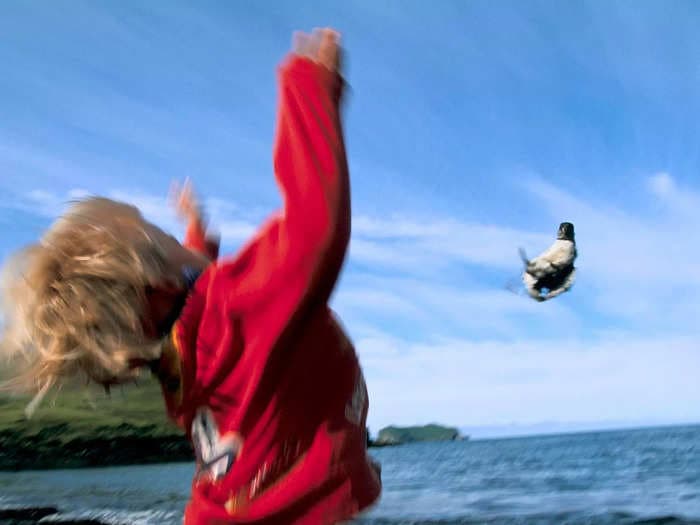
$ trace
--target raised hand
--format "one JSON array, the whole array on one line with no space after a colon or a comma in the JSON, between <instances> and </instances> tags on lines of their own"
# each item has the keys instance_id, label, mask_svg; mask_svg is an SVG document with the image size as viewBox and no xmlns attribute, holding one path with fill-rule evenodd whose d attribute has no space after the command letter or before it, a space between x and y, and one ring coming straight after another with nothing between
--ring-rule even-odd
<instances>
[{"instance_id":1,"label":"raised hand","mask_svg":"<svg viewBox=\"0 0 700 525\"><path fill-rule=\"evenodd\" d=\"M293 39L292 49L294 53L304 56L326 68L331 71L340 73L341 59L340 34L335 30L328 28L320 29L316 28L309 34L302 32L295 32Z\"/></svg>"},{"instance_id":2,"label":"raised hand","mask_svg":"<svg viewBox=\"0 0 700 525\"><path fill-rule=\"evenodd\" d=\"M201 223L203 220L201 208L194 192L192 184L190 180L186 179L183 185L176 183L172 185L170 193L170 199L179 217L186 222L190 223L197 222Z\"/></svg>"}]
</instances>

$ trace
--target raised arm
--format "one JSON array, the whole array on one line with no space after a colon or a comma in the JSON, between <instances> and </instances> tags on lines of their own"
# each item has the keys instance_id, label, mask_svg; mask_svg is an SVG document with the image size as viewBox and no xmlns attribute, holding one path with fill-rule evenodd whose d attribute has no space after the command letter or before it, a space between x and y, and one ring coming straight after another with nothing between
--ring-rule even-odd
<instances>
[{"instance_id":1,"label":"raised arm","mask_svg":"<svg viewBox=\"0 0 700 525\"><path fill-rule=\"evenodd\" d=\"M278 269L301 270L308 278L306 297L312 300L325 301L333 289L342 265L350 234L350 195L347 163L340 118L340 109L343 81L338 72L339 51L336 33L330 30L316 31L313 36L296 35L295 52L290 55L279 71L280 94L277 132L274 153L275 175L283 193L284 207L278 234Z\"/></svg>"},{"instance_id":2,"label":"raised arm","mask_svg":"<svg viewBox=\"0 0 700 525\"><path fill-rule=\"evenodd\" d=\"M207 235L204 224L201 220L191 220L187 226L183 245L190 250L200 253L210 260L217 260L219 249L219 238Z\"/></svg>"},{"instance_id":3,"label":"raised arm","mask_svg":"<svg viewBox=\"0 0 700 525\"><path fill-rule=\"evenodd\" d=\"M183 245L190 250L204 256L211 261L217 259L219 250L219 241L218 237L207 235L204 214L200 205L195 195L190 181L188 179L183 186L174 185L171 190L171 197L176 210L178 214L186 223L186 230Z\"/></svg>"}]
</instances>

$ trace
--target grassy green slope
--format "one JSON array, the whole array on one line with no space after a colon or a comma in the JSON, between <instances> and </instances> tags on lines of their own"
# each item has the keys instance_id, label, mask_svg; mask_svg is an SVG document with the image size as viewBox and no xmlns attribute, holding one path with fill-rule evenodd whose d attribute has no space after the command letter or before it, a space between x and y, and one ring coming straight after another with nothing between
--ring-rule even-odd
<instances>
[{"instance_id":1,"label":"grassy green slope","mask_svg":"<svg viewBox=\"0 0 700 525\"><path fill-rule=\"evenodd\" d=\"M30 399L0 397L0 469L17 469L94 466L164 461L178 461L191 459L190 448L179 429L167 420L163 401L158 384L153 380L142 385L115 389L108 397L104 392L80 390L63 391L46 399L30 420L26 420L23 412Z\"/></svg>"}]
</instances>

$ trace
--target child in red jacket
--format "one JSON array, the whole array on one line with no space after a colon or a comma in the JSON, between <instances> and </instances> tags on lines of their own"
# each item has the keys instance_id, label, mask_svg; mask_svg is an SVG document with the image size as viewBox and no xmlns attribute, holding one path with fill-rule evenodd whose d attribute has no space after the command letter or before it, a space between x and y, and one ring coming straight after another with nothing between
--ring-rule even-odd
<instances>
[{"instance_id":1,"label":"child in red jacket","mask_svg":"<svg viewBox=\"0 0 700 525\"><path fill-rule=\"evenodd\" d=\"M160 378L169 415L181 424L192 441L197 457L197 470L185 516L186 525L238 523L329 524L349 519L378 499L381 487L378 470L366 453L367 390L355 351L327 304L342 267L350 234L350 191L340 115L343 82L339 72L338 35L330 29L296 36L294 50L279 70L280 102L274 157L275 174L284 196L284 210L271 218L235 258L216 261L218 245L205 236L204 224L187 190L181 195L180 207L190 218L184 247L142 218L137 209L105 199L88 199L77 204L48 231L41 243L23 252L12 267L24 274L8 273L5 278L8 301L3 349L30 366L10 383L11 387L29 386L41 396L56 383L79 374L105 385L126 381L147 364Z\"/></svg>"}]
</instances>

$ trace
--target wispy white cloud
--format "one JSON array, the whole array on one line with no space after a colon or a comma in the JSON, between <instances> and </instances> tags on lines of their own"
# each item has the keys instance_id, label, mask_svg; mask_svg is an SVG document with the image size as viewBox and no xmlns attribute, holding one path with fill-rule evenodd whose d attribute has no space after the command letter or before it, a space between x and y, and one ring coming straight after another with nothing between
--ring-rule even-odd
<instances>
[{"instance_id":1,"label":"wispy white cloud","mask_svg":"<svg viewBox=\"0 0 700 525\"><path fill-rule=\"evenodd\" d=\"M532 423L544 420L563 421L652 419L667 422L696 420L699 415L696 407L700 401L696 378L700 360L695 339L683 337L638 338L633 332L618 337L583 343L574 339L513 341L436 340L423 343L377 335L357 340L368 381L371 403L371 425L376 428L390 423L409 424L443 421L465 424L500 424L514 421Z\"/></svg>"},{"instance_id":2,"label":"wispy white cloud","mask_svg":"<svg viewBox=\"0 0 700 525\"><path fill-rule=\"evenodd\" d=\"M38 175L42 179L70 181L75 174L81 171L79 164L63 155L28 144L15 142L5 134L0 134L0 187L7 193L16 188L18 182L29 175Z\"/></svg>"},{"instance_id":3,"label":"wispy white cloud","mask_svg":"<svg viewBox=\"0 0 700 525\"><path fill-rule=\"evenodd\" d=\"M361 216L354 219L353 230L355 244L353 253L360 259L365 259L371 262L391 265L429 262L438 266L453 264L472 264L492 266L500 269L513 267L513 261L517 259L517 249L521 246L544 246L553 239L551 235L527 231L509 227L460 221L453 218L428 217L422 218L410 218L398 215L388 218Z\"/></svg>"},{"instance_id":4,"label":"wispy white cloud","mask_svg":"<svg viewBox=\"0 0 700 525\"><path fill-rule=\"evenodd\" d=\"M670 174L662 172L649 177L648 182L648 186L650 190L659 200L664 206L669 217L667 218L669 222L664 226L669 226L676 231L690 229L700 223L700 194L688 188L681 188ZM677 224L682 221L686 224Z\"/></svg>"},{"instance_id":5,"label":"wispy white cloud","mask_svg":"<svg viewBox=\"0 0 700 525\"><path fill-rule=\"evenodd\" d=\"M14 209L49 219L57 218L65 208L69 202L86 196L90 193L84 190L76 188L69 191L62 195L57 194L49 191L37 189L30 191L23 195L12 195L6 200L0 204L0 208L10 209Z\"/></svg>"}]
</instances>

